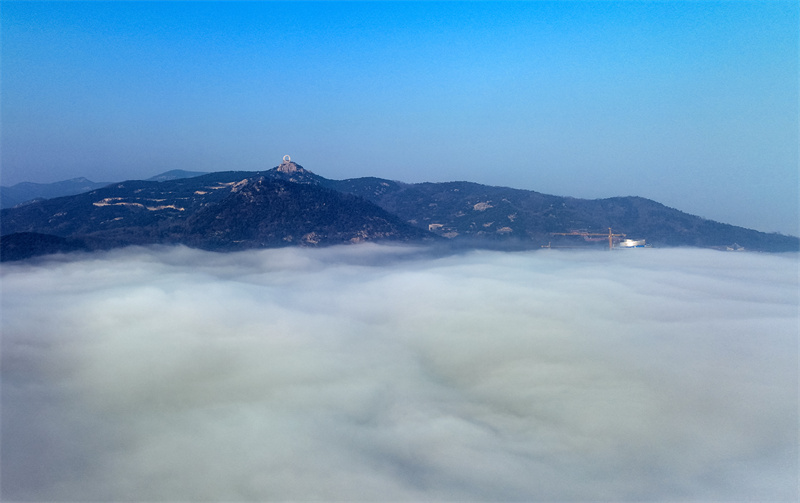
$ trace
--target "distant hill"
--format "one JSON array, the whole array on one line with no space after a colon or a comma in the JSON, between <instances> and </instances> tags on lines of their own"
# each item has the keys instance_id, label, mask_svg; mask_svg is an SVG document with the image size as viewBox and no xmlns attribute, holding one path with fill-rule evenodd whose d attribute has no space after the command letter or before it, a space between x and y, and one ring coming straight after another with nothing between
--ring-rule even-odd
<instances>
[{"instance_id":1,"label":"distant hill","mask_svg":"<svg viewBox=\"0 0 800 503\"><path fill-rule=\"evenodd\" d=\"M177 169L165 172L147 179L147 181L167 181L185 178L190 178L204 175L209 173L207 172L194 171L178 170Z\"/></svg>"},{"instance_id":2,"label":"distant hill","mask_svg":"<svg viewBox=\"0 0 800 503\"><path fill-rule=\"evenodd\" d=\"M32 201L79 194L107 186L113 182L94 182L82 177L51 183L40 183L24 182L8 187L4 186L0 187L0 208L9 208ZM199 176L208 173L202 172L179 170L171 170L147 179L151 181L164 181Z\"/></svg>"},{"instance_id":3,"label":"distant hill","mask_svg":"<svg viewBox=\"0 0 800 503\"><path fill-rule=\"evenodd\" d=\"M800 238L764 233L700 218L643 198L627 197L589 200L549 195L531 191L462 182L409 184L377 178L331 180L317 175L292 162L285 162L270 170L259 172L227 171L191 177L169 178L169 171L162 181L145 180L116 183L84 193L49 199L2 210L0 217L0 243L14 243L16 258L59 248L100 249L137 244L179 244L211 250L229 250L283 246L317 246L368 241L441 242L466 247L538 248L542 246L609 247L606 235L611 227L613 233L659 246L692 246L778 252L800 250Z\"/></svg>"},{"instance_id":4,"label":"distant hill","mask_svg":"<svg viewBox=\"0 0 800 503\"><path fill-rule=\"evenodd\" d=\"M77 194L97 189L107 185L107 183L98 183L81 177L68 180L44 184L40 183L24 182L8 187L4 186L0 187L0 206L3 208L10 208L33 200L46 199Z\"/></svg>"}]
</instances>

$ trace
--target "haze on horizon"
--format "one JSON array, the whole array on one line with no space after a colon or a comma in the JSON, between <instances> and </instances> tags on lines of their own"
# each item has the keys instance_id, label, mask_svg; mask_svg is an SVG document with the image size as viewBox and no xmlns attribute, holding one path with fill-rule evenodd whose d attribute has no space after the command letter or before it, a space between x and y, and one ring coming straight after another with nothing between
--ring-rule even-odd
<instances>
[{"instance_id":1,"label":"haze on horizon","mask_svg":"<svg viewBox=\"0 0 800 503\"><path fill-rule=\"evenodd\" d=\"M2 143L0 181L7 186L23 181L48 182L83 176L98 182L147 177L172 169L205 171L269 169L286 154L316 173L329 178L375 176L409 182L465 180L586 198L638 195L709 219L769 232L798 233L798 2L777 0L738 2L283 2L3 2L0 17L2 32Z\"/></svg>"}]
</instances>

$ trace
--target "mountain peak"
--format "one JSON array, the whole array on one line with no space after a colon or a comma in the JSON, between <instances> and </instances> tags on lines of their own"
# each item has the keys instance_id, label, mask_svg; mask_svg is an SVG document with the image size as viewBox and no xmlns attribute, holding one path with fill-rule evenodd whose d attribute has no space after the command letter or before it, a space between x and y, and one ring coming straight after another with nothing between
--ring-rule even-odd
<instances>
[{"instance_id":1,"label":"mountain peak","mask_svg":"<svg viewBox=\"0 0 800 503\"><path fill-rule=\"evenodd\" d=\"M298 183L315 184L319 184L320 178L312 172L305 169L300 165L292 161L288 155L284 155L282 163L266 173L269 178L283 180Z\"/></svg>"},{"instance_id":2,"label":"mountain peak","mask_svg":"<svg viewBox=\"0 0 800 503\"><path fill-rule=\"evenodd\" d=\"M303 167L299 165L292 161L289 155L284 155L282 163L275 169L279 172L288 174L301 173L308 173Z\"/></svg>"}]
</instances>

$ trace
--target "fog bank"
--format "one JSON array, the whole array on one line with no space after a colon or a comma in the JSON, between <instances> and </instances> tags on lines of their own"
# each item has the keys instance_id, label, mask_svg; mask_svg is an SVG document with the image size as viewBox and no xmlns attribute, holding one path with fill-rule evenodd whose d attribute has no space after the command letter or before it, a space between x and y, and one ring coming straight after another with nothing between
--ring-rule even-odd
<instances>
[{"instance_id":1,"label":"fog bank","mask_svg":"<svg viewBox=\"0 0 800 503\"><path fill-rule=\"evenodd\" d=\"M486 252L438 254L412 247L363 245L314 250L294 248L219 254L181 248L136 248L2 265L2 500L38 501L503 500L535 501L707 500L795 501L798 487L798 256L680 250Z\"/></svg>"}]
</instances>

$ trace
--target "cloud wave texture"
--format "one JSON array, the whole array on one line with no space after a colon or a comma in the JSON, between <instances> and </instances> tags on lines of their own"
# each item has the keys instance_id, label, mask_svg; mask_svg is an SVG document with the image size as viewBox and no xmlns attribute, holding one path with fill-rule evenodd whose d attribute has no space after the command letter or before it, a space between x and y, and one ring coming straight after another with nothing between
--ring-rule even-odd
<instances>
[{"instance_id":1,"label":"cloud wave texture","mask_svg":"<svg viewBox=\"0 0 800 503\"><path fill-rule=\"evenodd\" d=\"M314 250L297 248L218 254L182 248L134 248L2 267L2 496L4 500L198 501L341 500L793 500L797 497L798 443L798 257L694 250L643 250L616 252L436 253L409 247L363 245Z\"/></svg>"}]
</instances>

